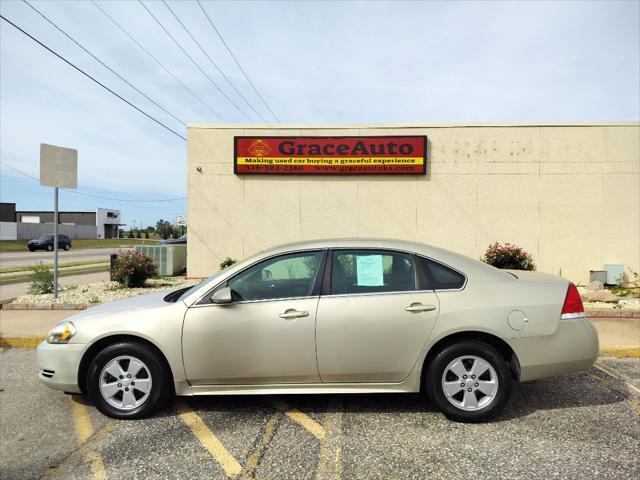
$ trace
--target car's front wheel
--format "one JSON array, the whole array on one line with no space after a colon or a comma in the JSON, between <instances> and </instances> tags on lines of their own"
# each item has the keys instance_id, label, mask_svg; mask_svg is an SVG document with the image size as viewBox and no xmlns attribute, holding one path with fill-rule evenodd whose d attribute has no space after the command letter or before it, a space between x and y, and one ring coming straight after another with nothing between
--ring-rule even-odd
<instances>
[{"instance_id":1,"label":"car's front wheel","mask_svg":"<svg viewBox=\"0 0 640 480\"><path fill-rule=\"evenodd\" d=\"M53 247L52 245L48 245L47 247L47 251L53 251Z\"/></svg>"},{"instance_id":2,"label":"car's front wheel","mask_svg":"<svg viewBox=\"0 0 640 480\"><path fill-rule=\"evenodd\" d=\"M64 249L65 251L69 251L70 250L70 246L69 244L65 244Z\"/></svg>"},{"instance_id":3,"label":"car's front wheel","mask_svg":"<svg viewBox=\"0 0 640 480\"><path fill-rule=\"evenodd\" d=\"M438 353L428 366L427 375L427 392L432 402L450 419L462 422L482 422L494 417L504 408L511 394L512 380L510 368L507 362L497 350L492 346L480 341L466 341L447 346Z\"/></svg>"},{"instance_id":4,"label":"car's front wheel","mask_svg":"<svg viewBox=\"0 0 640 480\"><path fill-rule=\"evenodd\" d=\"M170 390L170 376L164 364L155 351L148 346L141 343L131 342L121 342L107 347L98 353L91 363L88 370L86 390L90 398L101 412L113 418L124 419L136 419L148 416L165 401Z\"/></svg>"}]
</instances>

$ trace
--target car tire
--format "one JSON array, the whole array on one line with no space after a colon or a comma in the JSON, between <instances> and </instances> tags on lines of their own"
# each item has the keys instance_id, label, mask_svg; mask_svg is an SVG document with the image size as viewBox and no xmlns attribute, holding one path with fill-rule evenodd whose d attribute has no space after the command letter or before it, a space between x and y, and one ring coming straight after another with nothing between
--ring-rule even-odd
<instances>
[{"instance_id":1,"label":"car tire","mask_svg":"<svg viewBox=\"0 0 640 480\"><path fill-rule=\"evenodd\" d=\"M49 245L46 247L47 251L53 251L53 246L51 245Z\"/></svg>"},{"instance_id":2,"label":"car tire","mask_svg":"<svg viewBox=\"0 0 640 480\"><path fill-rule=\"evenodd\" d=\"M511 394L513 380L508 362L494 347L483 342L470 340L450 345L438 352L427 368L426 377L427 393L432 403L451 420L467 423L475 423L487 421L501 412L505 406Z\"/></svg>"},{"instance_id":3,"label":"car tire","mask_svg":"<svg viewBox=\"0 0 640 480\"><path fill-rule=\"evenodd\" d=\"M35 248L28 247L29 251L31 252L35 252Z\"/></svg>"},{"instance_id":4,"label":"car tire","mask_svg":"<svg viewBox=\"0 0 640 480\"><path fill-rule=\"evenodd\" d=\"M70 246L69 244L65 244L64 249L65 251L69 251L70 250Z\"/></svg>"},{"instance_id":5,"label":"car tire","mask_svg":"<svg viewBox=\"0 0 640 480\"><path fill-rule=\"evenodd\" d=\"M120 342L106 347L97 354L90 364L87 376L85 390L99 411L110 417L118 419L137 419L149 416L166 401L170 390L171 375L165 363L154 349L144 344L135 342Z\"/></svg>"}]
</instances>

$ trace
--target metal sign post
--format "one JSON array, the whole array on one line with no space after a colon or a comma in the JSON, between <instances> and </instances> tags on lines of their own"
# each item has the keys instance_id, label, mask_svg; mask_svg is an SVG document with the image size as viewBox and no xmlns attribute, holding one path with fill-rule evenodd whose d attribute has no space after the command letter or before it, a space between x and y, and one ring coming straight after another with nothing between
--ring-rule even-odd
<instances>
[{"instance_id":1,"label":"metal sign post","mask_svg":"<svg viewBox=\"0 0 640 480\"><path fill-rule=\"evenodd\" d=\"M44 144L40 144L40 181L41 185L54 187L54 224L53 228L54 244L54 260L53 283L54 298L58 297L58 233L59 215L58 200L59 188L69 188L73 189L77 188L77 150Z\"/></svg>"},{"instance_id":2,"label":"metal sign post","mask_svg":"<svg viewBox=\"0 0 640 480\"><path fill-rule=\"evenodd\" d=\"M181 235L185 234L184 233L184 226L188 225L187 224L186 215L182 214L178 214L180 215L177 215L176 224L181 227Z\"/></svg>"}]
</instances>

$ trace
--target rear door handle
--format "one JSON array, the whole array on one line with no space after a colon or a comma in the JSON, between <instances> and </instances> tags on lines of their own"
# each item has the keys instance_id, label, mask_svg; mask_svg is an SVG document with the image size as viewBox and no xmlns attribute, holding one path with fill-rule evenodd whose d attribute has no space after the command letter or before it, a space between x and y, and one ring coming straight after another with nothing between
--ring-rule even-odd
<instances>
[{"instance_id":1,"label":"rear door handle","mask_svg":"<svg viewBox=\"0 0 640 480\"><path fill-rule=\"evenodd\" d=\"M434 305L425 305L418 303L413 303L409 306L405 307L405 310L409 312L421 312L437 310L435 309L438 308Z\"/></svg>"},{"instance_id":2,"label":"rear door handle","mask_svg":"<svg viewBox=\"0 0 640 480\"><path fill-rule=\"evenodd\" d=\"M309 313L308 311L298 311L294 309L289 309L285 311L286 312L280 314L279 317L285 319L292 319L297 318L306 317L310 314Z\"/></svg>"}]
</instances>

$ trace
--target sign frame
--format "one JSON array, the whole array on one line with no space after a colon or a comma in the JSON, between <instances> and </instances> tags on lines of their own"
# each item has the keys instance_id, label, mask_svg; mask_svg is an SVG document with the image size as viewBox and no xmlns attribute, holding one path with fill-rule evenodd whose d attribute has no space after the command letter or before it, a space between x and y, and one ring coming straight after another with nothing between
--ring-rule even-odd
<instances>
[{"instance_id":1,"label":"sign frame","mask_svg":"<svg viewBox=\"0 0 640 480\"><path fill-rule=\"evenodd\" d=\"M308 176L345 176L358 175L381 176L423 176L427 174L428 152L428 140L427 135L395 135L346 135L342 136L336 135L239 135L233 137L233 163L235 175L264 175L287 176L291 175L295 176L299 175ZM293 171L258 171L252 172L242 171L238 171L238 140L243 139L289 139L318 140L336 140L371 139L404 139L422 139L423 143L422 168L420 171L410 171L406 172L398 171L373 171L369 172L355 171L335 171L315 172ZM375 158L375 156L366 155L363 157L368 157ZM345 159L350 158L348 155L343 155ZM317 156L309 156L307 158L315 157ZM316 158L322 158L321 155Z\"/></svg>"}]
</instances>

